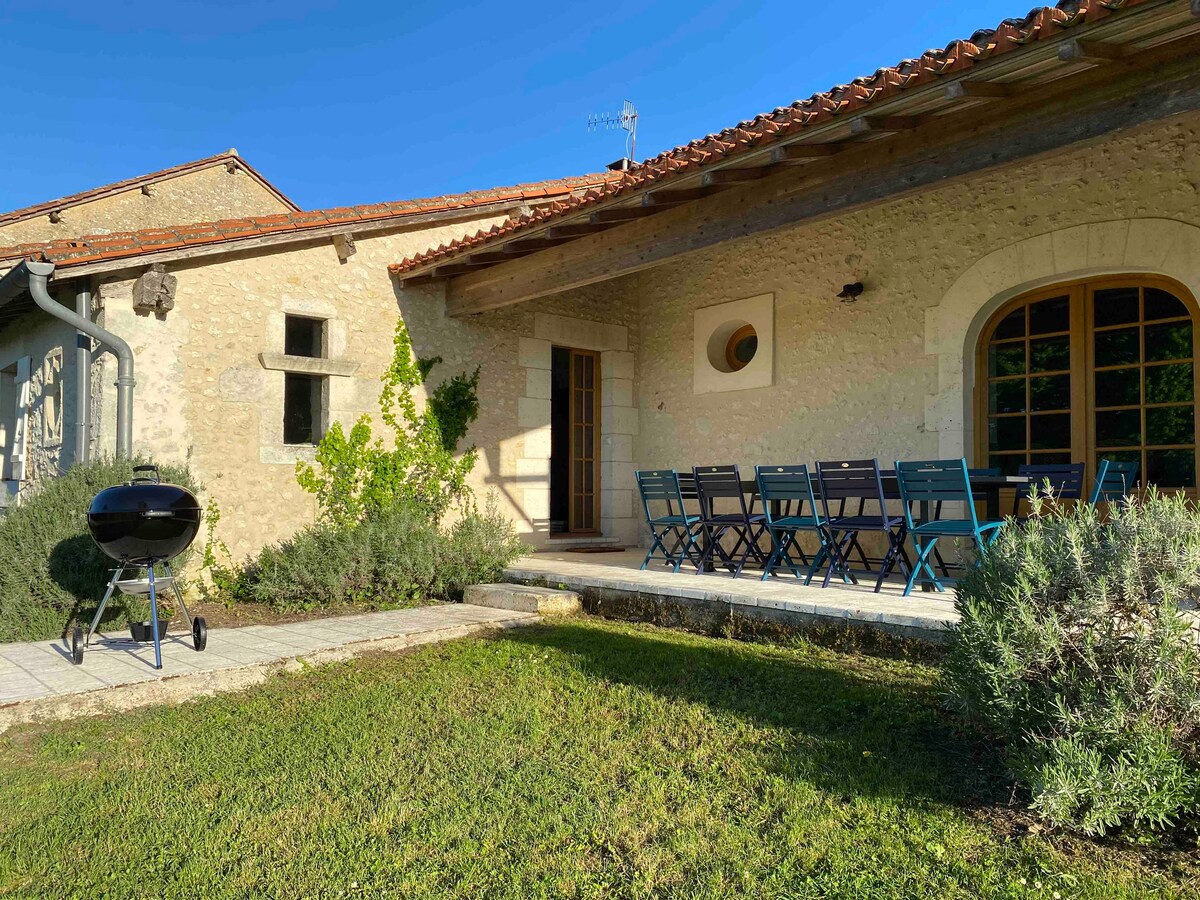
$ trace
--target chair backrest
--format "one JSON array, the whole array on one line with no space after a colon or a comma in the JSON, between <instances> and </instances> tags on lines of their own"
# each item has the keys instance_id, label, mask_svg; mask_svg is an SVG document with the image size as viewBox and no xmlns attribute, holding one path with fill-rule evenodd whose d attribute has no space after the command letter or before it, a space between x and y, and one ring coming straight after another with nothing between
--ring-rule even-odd
<instances>
[{"instance_id":1,"label":"chair backrest","mask_svg":"<svg viewBox=\"0 0 1200 900\"><path fill-rule=\"evenodd\" d=\"M1134 461L1116 461L1100 459L1096 480L1088 502L1093 506L1101 501L1111 503L1119 500L1130 493L1136 484L1139 463Z\"/></svg>"},{"instance_id":2,"label":"chair backrest","mask_svg":"<svg viewBox=\"0 0 1200 900\"><path fill-rule=\"evenodd\" d=\"M708 517L715 514L715 501L719 499L736 499L739 509L743 516L748 515L745 494L743 489L738 465L726 465L695 467L693 473L701 508L701 516Z\"/></svg>"},{"instance_id":3,"label":"chair backrest","mask_svg":"<svg viewBox=\"0 0 1200 900\"><path fill-rule=\"evenodd\" d=\"M807 464L772 466L758 465L755 470L758 489L768 524L773 524L777 518L774 514L774 506L778 503L783 511L782 516L803 516L806 502L812 517L818 516L812 480Z\"/></svg>"},{"instance_id":4,"label":"chair backrest","mask_svg":"<svg viewBox=\"0 0 1200 900\"><path fill-rule=\"evenodd\" d=\"M816 466L819 485L826 517L830 519L847 514L847 500L859 500L857 514L866 515L865 503L877 503L881 522L885 522L889 519L884 491L877 459L861 460L817 461ZM838 510L834 512L830 501L838 501Z\"/></svg>"},{"instance_id":5,"label":"chair backrest","mask_svg":"<svg viewBox=\"0 0 1200 900\"><path fill-rule=\"evenodd\" d=\"M928 503L963 502L974 528L979 529L965 457L955 460L896 462L896 472L908 526L913 529L912 503Z\"/></svg>"},{"instance_id":6,"label":"chair backrest","mask_svg":"<svg viewBox=\"0 0 1200 900\"><path fill-rule=\"evenodd\" d=\"M1014 503L1014 515L1016 515L1020 501L1028 499L1035 487L1041 496L1046 493L1048 483L1050 491L1056 499L1082 499L1085 468L1084 463L1061 463L1057 464L1021 464L1018 468L1018 474L1030 478L1029 483L1016 488Z\"/></svg>"},{"instance_id":7,"label":"chair backrest","mask_svg":"<svg viewBox=\"0 0 1200 900\"><path fill-rule=\"evenodd\" d=\"M640 470L635 473L647 522L652 522L663 517L684 515L683 499L676 470L664 469L662 470ZM652 504L665 504L665 511L658 515L652 511Z\"/></svg>"}]
</instances>

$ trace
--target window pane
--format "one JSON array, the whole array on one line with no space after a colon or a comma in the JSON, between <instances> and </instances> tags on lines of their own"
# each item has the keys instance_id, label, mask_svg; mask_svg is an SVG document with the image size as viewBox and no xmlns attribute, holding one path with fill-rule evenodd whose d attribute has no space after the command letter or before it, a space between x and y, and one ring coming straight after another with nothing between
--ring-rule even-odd
<instances>
[{"instance_id":1,"label":"window pane","mask_svg":"<svg viewBox=\"0 0 1200 900\"><path fill-rule=\"evenodd\" d=\"M1145 335L1146 359L1150 361L1192 358L1192 326L1189 321L1169 324L1146 326Z\"/></svg>"},{"instance_id":2,"label":"window pane","mask_svg":"<svg viewBox=\"0 0 1200 900\"><path fill-rule=\"evenodd\" d=\"M992 340L1000 340L1010 338L1021 337L1025 335L1025 307L1023 306L1005 317L996 328L992 336Z\"/></svg>"},{"instance_id":3,"label":"window pane","mask_svg":"<svg viewBox=\"0 0 1200 900\"><path fill-rule=\"evenodd\" d=\"M1069 337L1059 337L1034 341L1030 341L1030 356L1029 363L1031 372L1059 371L1069 370L1070 366L1070 354Z\"/></svg>"},{"instance_id":4,"label":"window pane","mask_svg":"<svg viewBox=\"0 0 1200 900\"><path fill-rule=\"evenodd\" d=\"M1058 376L1038 377L1029 379L1030 393L1030 406L1032 411L1044 411L1070 409L1070 375L1060 375Z\"/></svg>"},{"instance_id":5,"label":"window pane","mask_svg":"<svg viewBox=\"0 0 1200 900\"><path fill-rule=\"evenodd\" d=\"M1134 364L1140 362L1139 341L1139 329L1135 328L1095 333L1095 366L1100 367Z\"/></svg>"},{"instance_id":6,"label":"window pane","mask_svg":"<svg viewBox=\"0 0 1200 900\"><path fill-rule=\"evenodd\" d=\"M1146 403L1156 403L1192 402L1194 398L1194 381L1192 363L1171 365L1155 366L1145 368L1146 392Z\"/></svg>"},{"instance_id":7,"label":"window pane","mask_svg":"<svg viewBox=\"0 0 1200 900\"><path fill-rule=\"evenodd\" d=\"M1023 415L1018 417L994 418L989 421L989 450L1024 450L1026 446L1026 419Z\"/></svg>"},{"instance_id":8,"label":"window pane","mask_svg":"<svg viewBox=\"0 0 1200 900\"><path fill-rule=\"evenodd\" d=\"M1013 413L1025 411L1026 379L1013 379L1002 381L994 381L989 384L989 413Z\"/></svg>"},{"instance_id":9,"label":"window pane","mask_svg":"<svg viewBox=\"0 0 1200 900\"><path fill-rule=\"evenodd\" d=\"M1177 450L1147 450L1147 464L1146 481L1165 488L1196 487L1195 454L1193 449Z\"/></svg>"},{"instance_id":10,"label":"window pane","mask_svg":"<svg viewBox=\"0 0 1200 900\"><path fill-rule=\"evenodd\" d=\"M1018 342L1009 344L993 345L989 351L989 375L993 377L1011 375L1025 374L1025 342Z\"/></svg>"},{"instance_id":11,"label":"window pane","mask_svg":"<svg viewBox=\"0 0 1200 900\"><path fill-rule=\"evenodd\" d=\"M1031 335L1068 331L1070 326L1069 319L1069 296L1061 296L1031 304L1029 308L1029 329Z\"/></svg>"},{"instance_id":12,"label":"window pane","mask_svg":"<svg viewBox=\"0 0 1200 900\"><path fill-rule=\"evenodd\" d=\"M1068 451L1061 451L1059 452L1046 452L1032 453L1031 458L1032 464L1037 465L1062 464L1070 464L1072 461L1072 454Z\"/></svg>"},{"instance_id":13,"label":"window pane","mask_svg":"<svg viewBox=\"0 0 1200 900\"><path fill-rule=\"evenodd\" d=\"M1139 288L1115 288L1099 290L1094 293L1094 319L1096 328L1139 321Z\"/></svg>"},{"instance_id":14,"label":"window pane","mask_svg":"<svg viewBox=\"0 0 1200 900\"><path fill-rule=\"evenodd\" d=\"M1194 418L1194 407L1190 405L1185 406L1159 407L1146 409L1146 417L1147 445L1191 444L1195 441Z\"/></svg>"},{"instance_id":15,"label":"window pane","mask_svg":"<svg viewBox=\"0 0 1200 900\"><path fill-rule=\"evenodd\" d=\"M1099 447L1138 446L1141 442L1140 410L1097 412L1095 417L1096 425L1096 442Z\"/></svg>"},{"instance_id":16,"label":"window pane","mask_svg":"<svg viewBox=\"0 0 1200 900\"><path fill-rule=\"evenodd\" d=\"M1030 429L1030 448L1035 449L1049 449L1070 448L1071 441L1070 414L1055 414L1053 415L1039 415L1029 417Z\"/></svg>"},{"instance_id":17,"label":"window pane","mask_svg":"<svg viewBox=\"0 0 1200 900\"><path fill-rule=\"evenodd\" d=\"M1100 407L1108 407L1133 405L1141 403L1140 388L1140 368L1125 369L1096 372L1095 377L1095 406Z\"/></svg>"},{"instance_id":18,"label":"window pane","mask_svg":"<svg viewBox=\"0 0 1200 900\"><path fill-rule=\"evenodd\" d=\"M1005 475L1013 475L1018 474L1018 469L1025 459L1024 454L1001 455L993 454L989 456L988 467L1000 469L1001 473Z\"/></svg>"},{"instance_id":19,"label":"window pane","mask_svg":"<svg viewBox=\"0 0 1200 900\"><path fill-rule=\"evenodd\" d=\"M1162 319L1188 316L1188 310L1181 301L1169 292L1156 288L1146 288L1144 292L1145 312L1144 318L1148 321Z\"/></svg>"}]
</instances>

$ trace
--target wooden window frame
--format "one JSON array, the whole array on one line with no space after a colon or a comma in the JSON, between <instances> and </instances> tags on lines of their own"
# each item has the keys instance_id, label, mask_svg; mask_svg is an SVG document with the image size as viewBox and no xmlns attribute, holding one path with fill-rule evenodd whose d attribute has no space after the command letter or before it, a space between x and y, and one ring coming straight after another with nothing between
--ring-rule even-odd
<instances>
[{"instance_id":1,"label":"wooden window frame","mask_svg":"<svg viewBox=\"0 0 1200 900\"><path fill-rule=\"evenodd\" d=\"M747 366L753 359L743 362L736 357L736 348L741 341L752 336L757 338L757 332L752 324L747 323L738 328L726 341L725 352L725 360L731 372L739 371Z\"/></svg>"},{"instance_id":2,"label":"wooden window frame","mask_svg":"<svg viewBox=\"0 0 1200 900\"><path fill-rule=\"evenodd\" d=\"M1045 300L1065 295L1069 297L1069 331L1071 391L1070 396L1072 462L1085 462L1085 479L1090 483L1096 476L1095 397L1094 294L1112 288L1159 288L1175 296L1190 313L1192 324L1192 358L1176 362L1191 362L1193 369L1194 449L1197 481L1200 485L1200 308L1191 292L1183 284L1164 276L1148 274L1120 274L1058 283L1019 295L1004 303L988 319L975 346L975 379L973 405L975 428L973 454L975 465L982 467L989 465L989 350L996 327L1015 310ZM1146 479L1145 457L1147 442L1145 423L1146 398L1143 386L1139 407L1142 417L1142 439L1138 448L1143 454L1138 480ZM1142 347L1138 369L1143 372L1148 367ZM1145 328L1144 307L1136 323L1139 328ZM1027 388L1025 416L1027 422L1031 411ZM1030 373L1027 352L1024 378L1028 384ZM1196 497L1198 487L1181 489ZM1025 336L1026 345L1031 340L1027 320ZM1031 453L1027 431L1026 454Z\"/></svg>"}]
</instances>

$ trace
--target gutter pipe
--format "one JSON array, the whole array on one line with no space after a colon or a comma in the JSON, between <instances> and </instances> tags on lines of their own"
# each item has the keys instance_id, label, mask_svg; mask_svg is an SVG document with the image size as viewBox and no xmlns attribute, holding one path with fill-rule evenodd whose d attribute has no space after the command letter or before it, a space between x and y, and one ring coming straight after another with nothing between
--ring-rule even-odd
<instances>
[{"instance_id":1,"label":"gutter pipe","mask_svg":"<svg viewBox=\"0 0 1200 900\"><path fill-rule=\"evenodd\" d=\"M131 454L132 440L132 405L134 380L134 358L131 348L124 340L97 325L87 317L72 311L54 300L48 292L47 284L55 269L54 263L24 260L0 279L0 306L27 292L38 307L53 317L65 322L78 331L95 339L114 353L118 359L116 456L128 458Z\"/></svg>"},{"instance_id":2,"label":"gutter pipe","mask_svg":"<svg viewBox=\"0 0 1200 900\"><path fill-rule=\"evenodd\" d=\"M75 463L87 463L90 449L91 385L90 363L91 351L91 338L81 331L77 331L76 340L76 413ZM92 293L87 281L78 288L76 294L76 315L90 320Z\"/></svg>"}]
</instances>

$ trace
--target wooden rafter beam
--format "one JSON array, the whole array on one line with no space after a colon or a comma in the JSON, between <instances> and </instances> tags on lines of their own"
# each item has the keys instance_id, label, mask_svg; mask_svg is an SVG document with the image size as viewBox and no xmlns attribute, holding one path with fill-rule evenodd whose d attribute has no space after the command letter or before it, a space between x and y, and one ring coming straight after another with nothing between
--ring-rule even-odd
<instances>
[{"instance_id":1,"label":"wooden rafter beam","mask_svg":"<svg viewBox=\"0 0 1200 900\"><path fill-rule=\"evenodd\" d=\"M769 168L721 169L707 173L702 177L702 186L710 188L742 184L757 180L769 174Z\"/></svg>"},{"instance_id":2,"label":"wooden rafter beam","mask_svg":"<svg viewBox=\"0 0 1200 900\"><path fill-rule=\"evenodd\" d=\"M912 116L861 116L850 121L850 130L852 135L897 133L917 128L921 123L920 117Z\"/></svg>"},{"instance_id":3,"label":"wooden rafter beam","mask_svg":"<svg viewBox=\"0 0 1200 900\"><path fill-rule=\"evenodd\" d=\"M598 211L589 215L589 221L593 224L608 224L622 222L644 217L659 210L655 207L639 206L637 207L620 207Z\"/></svg>"},{"instance_id":4,"label":"wooden rafter beam","mask_svg":"<svg viewBox=\"0 0 1200 900\"><path fill-rule=\"evenodd\" d=\"M607 227L604 223L579 222L569 224L550 226L543 234L547 240L558 241L567 240L596 233Z\"/></svg>"},{"instance_id":5,"label":"wooden rafter beam","mask_svg":"<svg viewBox=\"0 0 1200 900\"><path fill-rule=\"evenodd\" d=\"M507 257L512 258L555 246L562 240L553 240L543 235L534 237L517 240L502 246L499 251Z\"/></svg>"},{"instance_id":6,"label":"wooden rafter beam","mask_svg":"<svg viewBox=\"0 0 1200 900\"><path fill-rule=\"evenodd\" d=\"M1098 64L1111 62L1127 58L1133 53L1133 48L1126 45L1099 42L1077 39L1070 39L1058 47L1058 58L1064 62L1082 62Z\"/></svg>"},{"instance_id":7,"label":"wooden rafter beam","mask_svg":"<svg viewBox=\"0 0 1200 900\"><path fill-rule=\"evenodd\" d=\"M993 82L977 81L958 81L946 86L945 96L949 100L986 100L1003 99L1013 96L1014 88L1011 84Z\"/></svg>"},{"instance_id":8,"label":"wooden rafter beam","mask_svg":"<svg viewBox=\"0 0 1200 900\"><path fill-rule=\"evenodd\" d=\"M642 195L642 206L656 206L654 207L675 205L700 199L711 194L713 190L703 187L694 188L658 189L647 192Z\"/></svg>"},{"instance_id":9,"label":"wooden rafter beam","mask_svg":"<svg viewBox=\"0 0 1200 900\"><path fill-rule=\"evenodd\" d=\"M842 145L833 143L817 143L813 144L795 144L773 148L771 154L771 162L775 165L784 165L802 163L821 158L827 158L838 153L843 149Z\"/></svg>"}]
</instances>

